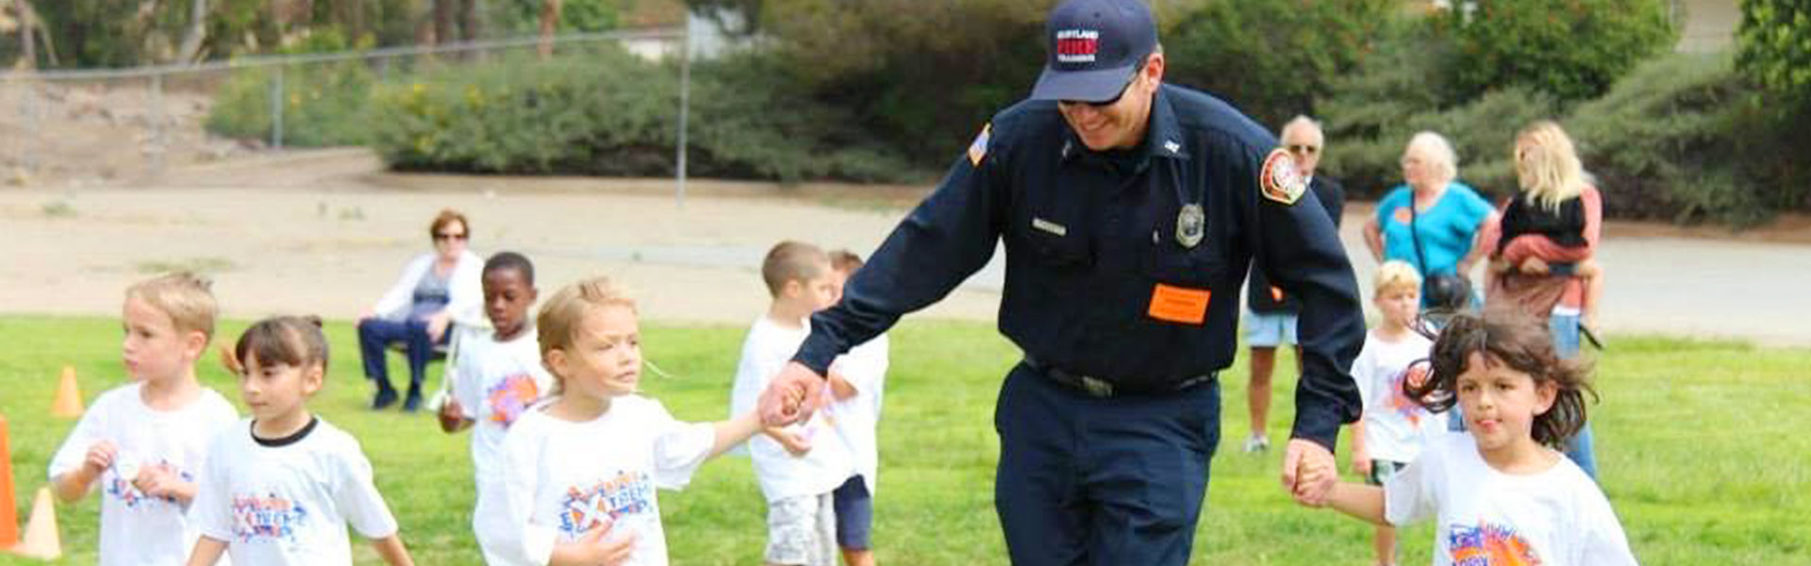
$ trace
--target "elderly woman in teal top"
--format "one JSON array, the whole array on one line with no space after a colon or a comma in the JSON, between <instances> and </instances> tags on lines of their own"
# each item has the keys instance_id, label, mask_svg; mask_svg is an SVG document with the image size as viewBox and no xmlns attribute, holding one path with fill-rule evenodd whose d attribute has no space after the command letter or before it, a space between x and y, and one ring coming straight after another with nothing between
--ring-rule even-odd
<instances>
[{"instance_id":1,"label":"elderly woman in teal top","mask_svg":"<svg viewBox=\"0 0 1811 566\"><path fill-rule=\"evenodd\" d=\"M1456 179L1458 174L1456 153L1440 134L1424 131L1413 136L1400 161L1406 183L1391 190L1379 202L1374 216L1364 227L1366 243L1376 261L1401 260L1415 266L1424 278L1437 274L1455 274L1470 278L1471 269L1486 251L1476 243L1484 228L1495 221L1496 209L1472 188ZM1417 253L1417 238L1422 249ZM1423 293L1424 304L1428 297Z\"/></svg>"}]
</instances>

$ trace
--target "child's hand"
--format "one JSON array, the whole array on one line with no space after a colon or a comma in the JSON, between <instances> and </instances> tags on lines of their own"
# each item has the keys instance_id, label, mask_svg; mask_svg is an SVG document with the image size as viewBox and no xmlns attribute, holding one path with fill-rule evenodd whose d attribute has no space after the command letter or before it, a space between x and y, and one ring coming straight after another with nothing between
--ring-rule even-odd
<instances>
[{"instance_id":1,"label":"child's hand","mask_svg":"<svg viewBox=\"0 0 1811 566\"><path fill-rule=\"evenodd\" d=\"M1520 265L1520 271L1525 274L1538 275L1546 275L1549 271L1549 267L1546 262L1537 257L1529 257Z\"/></svg>"},{"instance_id":2,"label":"child's hand","mask_svg":"<svg viewBox=\"0 0 1811 566\"><path fill-rule=\"evenodd\" d=\"M1352 467L1355 472L1363 476L1369 476L1372 471L1372 461L1365 449L1355 449L1352 453Z\"/></svg>"},{"instance_id":3,"label":"child's hand","mask_svg":"<svg viewBox=\"0 0 1811 566\"><path fill-rule=\"evenodd\" d=\"M812 446L811 440L801 433L788 430L782 427L766 427L763 432L779 443L792 455L800 458L810 452Z\"/></svg>"},{"instance_id":4,"label":"child's hand","mask_svg":"<svg viewBox=\"0 0 1811 566\"><path fill-rule=\"evenodd\" d=\"M615 521L602 521L592 527L578 540L573 543L572 563L577 564L605 566L617 566L626 563L634 546L636 536L632 533L627 533L621 536L609 536Z\"/></svg>"},{"instance_id":5,"label":"child's hand","mask_svg":"<svg viewBox=\"0 0 1811 566\"><path fill-rule=\"evenodd\" d=\"M454 399L449 396L439 411L437 416L442 430L449 433L458 431L463 427L465 420L462 406Z\"/></svg>"},{"instance_id":6,"label":"child's hand","mask_svg":"<svg viewBox=\"0 0 1811 566\"><path fill-rule=\"evenodd\" d=\"M160 464L140 468L135 478L130 480L135 488L153 498L176 499L185 494L185 484L177 474L166 465Z\"/></svg>"},{"instance_id":7,"label":"child's hand","mask_svg":"<svg viewBox=\"0 0 1811 566\"><path fill-rule=\"evenodd\" d=\"M117 447L110 441L103 440L92 445L88 451L83 466L90 475L97 476L114 465L118 454Z\"/></svg>"}]
</instances>

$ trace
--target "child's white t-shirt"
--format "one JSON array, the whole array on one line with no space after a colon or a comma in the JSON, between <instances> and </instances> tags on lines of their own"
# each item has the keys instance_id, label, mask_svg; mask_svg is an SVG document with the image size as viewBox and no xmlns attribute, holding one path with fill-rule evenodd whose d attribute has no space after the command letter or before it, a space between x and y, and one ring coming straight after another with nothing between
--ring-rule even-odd
<instances>
[{"instance_id":1,"label":"child's white t-shirt","mask_svg":"<svg viewBox=\"0 0 1811 566\"><path fill-rule=\"evenodd\" d=\"M1363 413L1365 448L1371 459L1405 463L1414 461L1427 439L1443 430L1445 419L1437 417L1403 393L1403 385L1413 371L1425 374L1427 365L1414 363L1429 358L1432 342L1414 331L1396 341L1386 341L1376 329L1368 332L1360 354L1351 365L1351 373L1364 400Z\"/></svg>"},{"instance_id":2,"label":"child's white t-shirt","mask_svg":"<svg viewBox=\"0 0 1811 566\"><path fill-rule=\"evenodd\" d=\"M294 435L280 439L254 439L251 419L244 420L217 438L192 512L204 536L226 542L233 562L246 565L352 565L348 523L367 539L381 539L397 534L399 526L373 483L373 470L354 437L316 416L312 423Z\"/></svg>"},{"instance_id":3,"label":"child's white t-shirt","mask_svg":"<svg viewBox=\"0 0 1811 566\"><path fill-rule=\"evenodd\" d=\"M91 446L109 440L117 447L115 462L90 487L101 492L99 550L99 565L183 564L201 533L176 500L150 497L131 484L142 469L163 465L185 481L196 483L208 459L210 444L215 436L238 420L235 408L216 392L203 386L195 399L176 411L158 411L145 404L142 397L142 383L133 383L107 391L95 400L52 458L48 471L50 479L81 469Z\"/></svg>"},{"instance_id":4,"label":"child's white t-shirt","mask_svg":"<svg viewBox=\"0 0 1811 566\"><path fill-rule=\"evenodd\" d=\"M497 342L491 332L460 343L453 392L465 418L474 420L471 448L477 487L481 490L489 478L499 473L504 439L509 427L531 405L551 390L555 380L542 364L536 334L533 328L528 328L513 340Z\"/></svg>"},{"instance_id":5,"label":"child's white t-shirt","mask_svg":"<svg viewBox=\"0 0 1811 566\"><path fill-rule=\"evenodd\" d=\"M1509 475L1491 468L1479 453L1470 434L1450 434L1431 439L1423 455L1385 482L1385 519L1393 525L1404 526L1431 517L1437 521L1435 550L1432 563L1436 566L1479 564L1538 564L1558 566L1613 566L1637 564L1616 515L1597 485L1567 458L1555 454L1558 463L1544 472L1526 475Z\"/></svg>"},{"instance_id":6,"label":"child's white t-shirt","mask_svg":"<svg viewBox=\"0 0 1811 566\"><path fill-rule=\"evenodd\" d=\"M492 485L481 490L473 525L488 565L547 565L555 544L576 541L602 521L612 519L611 538L633 533L637 538L627 565L657 566L669 563L655 489L683 489L699 465L708 458L715 442L715 429L711 423L689 423L675 420L659 402L635 395L614 398L604 415L586 422L574 423L545 414L548 405L536 406L514 423L504 442L504 468Z\"/></svg>"},{"instance_id":7,"label":"child's white t-shirt","mask_svg":"<svg viewBox=\"0 0 1811 566\"><path fill-rule=\"evenodd\" d=\"M881 411L885 377L889 367L889 345L887 336L883 334L855 347L832 363L831 371L842 375L856 390L856 396L834 403L830 408L830 417L849 452L856 470L861 476L870 496L874 494L877 480L878 460L877 426Z\"/></svg>"},{"instance_id":8,"label":"child's white t-shirt","mask_svg":"<svg viewBox=\"0 0 1811 566\"><path fill-rule=\"evenodd\" d=\"M787 427L788 432L804 435L810 442L811 450L803 456L793 456L779 442L764 434L757 434L746 443L758 481L768 502L794 497L820 495L832 492L857 472L848 447L835 429L831 412L817 411L807 422ZM784 328L763 316L754 322L745 340L733 387L731 413L732 418L755 410L761 393L790 360L809 334L809 327ZM829 399L830 392L827 384L821 391Z\"/></svg>"}]
</instances>

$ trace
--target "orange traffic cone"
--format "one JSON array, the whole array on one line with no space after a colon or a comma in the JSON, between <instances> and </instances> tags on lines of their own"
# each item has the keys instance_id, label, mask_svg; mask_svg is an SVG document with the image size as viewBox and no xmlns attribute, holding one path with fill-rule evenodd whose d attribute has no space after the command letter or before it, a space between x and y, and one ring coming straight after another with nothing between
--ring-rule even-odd
<instances>
[{"instance_id":1,"label":"orange traffic cone","mask_svg":"<svg viewBox=\"0 0 1811 566\"><path fill-rule=\"evenodd\" d=\"M51 490L47 487L40 487L34 498L33 510L25 530L22 542L12 548L14 553L30 557L48 560L57 559L62 555Z\"/></svg>"},{"instance_id":2,"label":"orange traffic cone","mask_svg":"<svg viewBox=\"0 0 1811 566\"><path fill-rule=\"evenodd\" d=\"M75 418L81 416L84 410L74 368L70 366L65 366L62 371L59 385L52 409L53 416L61 418Z\"/></svg>"},{"instance_id":3,"label":"orange traffic cone","mask_svg":"<svg viewBox=\"0 0 1811 566\"><path fill-rule=\"evenodd\" d=\"M13 478L10 462L9 434L4 416L0 416L0 548L9 548L18 542L19 535Z\"/></svg>"}]
</instances>

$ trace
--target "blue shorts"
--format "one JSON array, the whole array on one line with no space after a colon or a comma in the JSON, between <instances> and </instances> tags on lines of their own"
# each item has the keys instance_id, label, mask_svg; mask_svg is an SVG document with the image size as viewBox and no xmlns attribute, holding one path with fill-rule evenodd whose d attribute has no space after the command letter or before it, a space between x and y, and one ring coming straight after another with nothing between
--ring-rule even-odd
<instances>
[{"instance_id":1,"label":"blue shorts","mask_svg":"<svg viewBox=\"0 0 1811 566\"><path fill-rule=\"evenodd\" d=\"M872 498L861 475L851 476L841 487L833 491L836 520L836 538L838 546L845 550L871 550Z\"/></svg>"},{"instance_id":2,"label":"blue shorts","mask_svg":"<svg viewBox=\"0 0 1811 566\"><path fill-rule=\"evenodd\" d=\"M1297 314L1284 312L1274 313L1262 313L1248 310L1245 319L1245 337L1250 347L1277 347L1285 343L1297 345Z\"/></svg>"}]
</instances>

